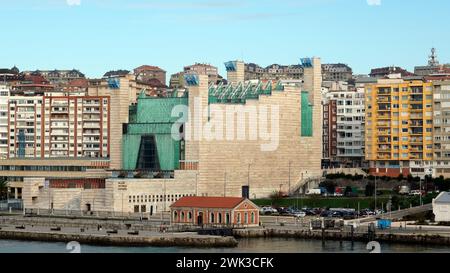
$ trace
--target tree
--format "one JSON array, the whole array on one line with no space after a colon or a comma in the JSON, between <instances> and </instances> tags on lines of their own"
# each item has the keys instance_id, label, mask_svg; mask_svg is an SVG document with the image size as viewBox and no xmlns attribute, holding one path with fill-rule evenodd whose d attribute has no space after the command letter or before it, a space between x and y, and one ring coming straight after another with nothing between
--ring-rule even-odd
<instances>
[{"instance_id":1,"label":"tree","mask_svg":"<svg viewBox=\"0 0 450 273\"><path fill-rule=\"evenodd\" d=\"M351 195L353 192L352 187L351 186L347 186L345 189L344 195L347 196Z\"/></svg>"},{"instance_id":2,"label":"tree","mask_svg":"<svg viewBox=\"0 0 450 273\"><path fill-rule=\"evenodd\" d=\"M375 187L374 183L368 183L366 186L365 190L365 194L367 197L372 196L373 196L375 191Z\"/></svg>"},{"instance_id":3,"label":"tree","mask_svg":"<svg viewBox=\"0 0 450 273\"><path fill-rule=\"evenodd\" d=\"M282 200L282 193L278 191L274 191L276 192L273 192L270 196L272 206L277 206L279 205L281 200Z\"/></svg>"},{"instance_id":4,"label":"tree","mask_svg":"<svg viewBox=\"0 0 450 273\"><path fill-rule=\"evenodd\" d=\"M7 199L8 189L8 184L5 177L0 177L0 200L5 200Z\"/></svg>"},{"instance_id":5,"label":"tree","mask_svg":"<svg viewBox=\"0 0 450 273\"><path fill-rule=\"evenodd\" d=\"M334 181L327 180L327 181L321 183L320 186L321 187L325 187L327 191L329 194L333 194L335 193L335 189L337 185Z\"/></svg>"}]
</instances>

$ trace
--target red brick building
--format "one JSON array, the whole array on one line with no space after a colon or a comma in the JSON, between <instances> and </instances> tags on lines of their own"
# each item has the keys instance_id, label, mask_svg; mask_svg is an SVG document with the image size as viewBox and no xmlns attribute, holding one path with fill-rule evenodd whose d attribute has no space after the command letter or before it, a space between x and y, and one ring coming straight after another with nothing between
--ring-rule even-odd
<instances>
[{"instance_id":1,"label":"red brick building","mask_svg":"<svg viewBox=\"0 0 450 273\"><path fill-rule=\"evenodd\" d=\"M259 226L259 208L254 203L247 199L238 197L206 197L188 196L180 199L171 205L171 223L175 224L198 225L230 226L239 227L248 227Z\"/></svg>"}]
</instances>

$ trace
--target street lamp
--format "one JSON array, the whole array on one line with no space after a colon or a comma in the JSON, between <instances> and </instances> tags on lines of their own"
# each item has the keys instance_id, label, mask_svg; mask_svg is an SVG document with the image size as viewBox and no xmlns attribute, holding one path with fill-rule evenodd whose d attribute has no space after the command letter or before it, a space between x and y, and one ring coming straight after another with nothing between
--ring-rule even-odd
<instances>
[{"instance_id":1,"label":"street lamp","mask_svg":"<svg viewBox=\"0 0 450 273\"><path fill-rule=\"evenodd\" d=\"M288 193L290 196L291 190L291 165L292 161L289 161L289 175L288 184L289 182L288 189Z\"/></svg>"},{"instance_id":2,"label":"street lamp","mask_svg":"<svg viewBox=\"0 0 450 273\"><path fill-rule=\"evenodd\" d=\"M374 191L375 207L375 212L376 214L377 206L377 178L375 175L374 189L375 187Z\"/></svg>"}]
</instances>

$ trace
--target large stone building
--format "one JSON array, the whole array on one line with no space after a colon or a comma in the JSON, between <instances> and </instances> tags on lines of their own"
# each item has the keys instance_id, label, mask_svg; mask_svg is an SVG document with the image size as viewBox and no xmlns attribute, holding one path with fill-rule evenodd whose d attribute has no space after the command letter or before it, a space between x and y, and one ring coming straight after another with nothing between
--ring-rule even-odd
<instances>
[{"instance_id":1,"label":"large stone building","mask_svg":"<svg viewBox=\"0 0 450 273\"><path fill-rule=\"evenodd\" d=\"M321 176L322 135L321 114L321 84L322 80L320 59L303 59L304 82L302 87L257 83L244 81L244 63L239 61L226 63L229 85L208 86L208 75L185 74L188 90L184 97L168 98L149 97L144 93L137 94L127 76L112 79L89 90L90 94L97 96L110 95L111 113L115 113L115 118L111 118L110 159L108 163L112 178L106 179L104 188L92 189L72 182L72 189L52 187L51 179L46 192L46 175L38 179L25 179L24 199L26 207L63 209L68 206L86 211L95 207L105 211L145 212L167 210L172 202L185 195L212 196L244 196L254 198L266 197L277 191L291 193L301 188L313 178ZM53 202L46 196L55 196ZM97 200L105 200L97 205Z\"/></svg>"}]
</instances>

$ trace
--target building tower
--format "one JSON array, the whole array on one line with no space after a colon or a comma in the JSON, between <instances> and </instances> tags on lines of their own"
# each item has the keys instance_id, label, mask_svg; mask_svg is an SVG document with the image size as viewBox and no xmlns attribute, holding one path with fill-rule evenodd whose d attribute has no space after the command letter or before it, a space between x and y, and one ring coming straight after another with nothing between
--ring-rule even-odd
<instances>
[{"instance_id":1,"label":"building tower","mask_svg":"<svg viewBox=\"0 0 450 273\"><path fill-rule=\"evenodd\" d=\"M436 49L437 48L432 48L431 51L431 55L429 56L429 60L428 62L429 66L439 66L439 62L437 58Z\"/></svg>"},{"instance_id":2,"label":"building tower","mask_svg":"<svg viewBox=\"0 0 450 273\"><path fill-rule=\"evenodd\" d=\"M227 72L227 77L229 84L235 86L245 80L245 66L244 62L240 61L229 61L231 62L226 62L225 65Z\"/></svg>"}]
</instances>

